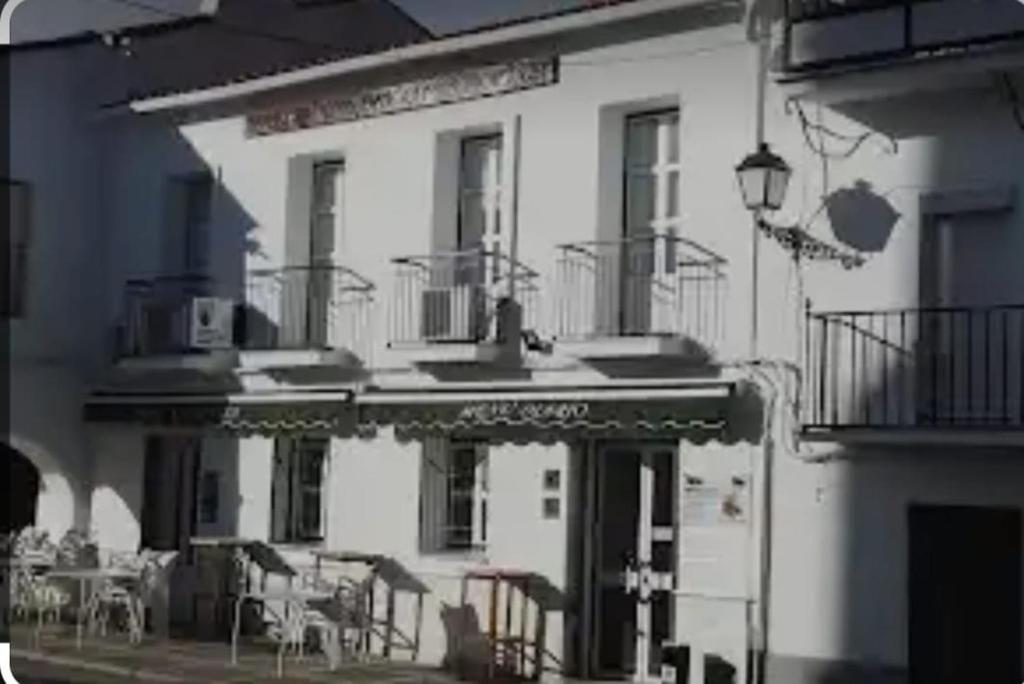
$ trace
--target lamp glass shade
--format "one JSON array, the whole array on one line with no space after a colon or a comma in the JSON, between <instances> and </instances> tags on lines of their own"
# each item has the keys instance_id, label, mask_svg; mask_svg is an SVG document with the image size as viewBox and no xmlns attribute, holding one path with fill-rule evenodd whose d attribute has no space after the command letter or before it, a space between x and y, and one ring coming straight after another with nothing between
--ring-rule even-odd
<instances>
[{"instance_id":1,"label":"lamp glass shade","mask_svg":"<svg viewBox=\"0 0 1024 684\"><path fill-rule=\"evenodd\" d=\"M791 169L782 158L772 153L766 144L762 144L758 151L746 157L736 169L737 177L745 205L750 210L778 210L783 204L791 173Z\"/></svg>"},{"instance_id":2,"label":"lamp glass shade","mask_svg":"<svg viewBox=\"0 0 1024 684\"><path fill-rule=\"evenodd\" d=\"M773 169L768 171L766 182L765 195L765 208L774 211L780 209L784 202L791 173L788 167L784 169Z\"/></svg>"}]
</instances>

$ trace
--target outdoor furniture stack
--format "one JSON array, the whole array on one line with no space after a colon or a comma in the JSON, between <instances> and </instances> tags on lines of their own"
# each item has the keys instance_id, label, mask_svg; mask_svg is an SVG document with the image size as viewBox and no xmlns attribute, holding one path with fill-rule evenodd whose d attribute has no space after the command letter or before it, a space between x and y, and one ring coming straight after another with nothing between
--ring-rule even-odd
<instances>
[{"instance_id":1,"label":"outdoor furniture stack","mask_svg":"<svg viewBox=\"0 0 1024 684\"><path fill-rule=\"evenodd\" d=\"M258 542L251 539L236 537L195 537L190 540L193 552L194 569L197 574L192 609L194 626L206 637L225 638L230 634L232 607L238 596L245 593L251 580L252 552ZM203 614L202 606L205 601L212 610L212 614L208 616Z\"/></svg>"},{"instance_id":2,"label":"outdoor furniture stack","mask_svg":"<svg viewBox=\"0 0 1024 684\"><path fill-rule=\"evenodd\" d=\"M234 597L234 612L231 641L231 663L236 666L238 659L238 643L242 626L242 612L244 604L251 603L258 605L264 618L269 618L269 625L278 643L277 658L277 675L283 677L285 656L290 650L301 658L305 655L305 643L311 631L319 634L319 645L328 661L329 668L334 671L341 661L341 640L346 629L352 626L360 628L364 622L364 592L351 590L351 585L329 582L320 575L320 562L313 575L304 575L291 566L276 550L263 542L251 542L242 548L250 563L245 572L247 579L251 580L252 568L260 572L260 580L257 587L253 587L251 581L246 582L245 588ZM268 580L275 576L285 580L270 588Z\"/></svg>"},{"instance_id":3,"label":"outdoor furniture stack","mask_svg":"<svg viewBox=\"0 0 1024 684\"><path fill-rule=\"evenodd\" d=\"M457 670L460 676L467 676L468 639L474 631L469 622L470 615L474 615L470 605L470 584L481 581L487 585L486 631L481 634L486 643L487 656L484 664L487 680L513 675L520 678L526 678L527 666L527 653L532 647L533 655L533 670L531 679L540 680L544 655L540 637L530 638L528 631L531 596L531 586L535 577L533 573L513 569L491 568L481 568L465 572L461 582L461 595L460 599L462 623L459 633ZM543 614L538 614L538 625L543 624ZM515 613L518 594L518 620ZM499 622L503 623L499 630Z\"/></svg>"},{"instance_id":4,"label":"outdoor furniture stack","mask_svg":"<svg viewBox=\"0 0 1024 684\"><path fill-rule=\"evenodd\" d=\"M115 617L123 617L130 643L137 644L143 639L151 596L167 578L160 578L159 566L167 564L171 554L146 551L139 553L112 552L105 563L100 563L100 551L84 532L73 530L67 532L58 544L53 544L46 533L29 528L7 541L11 555L4 565L12 585L12 614L14 618L31 620L34 616L33 643L38 646L44 625L48 622L59 622L64 609L75 607L76 645L82 649L84 633L106 634Z\"/></svg>"}]
</instances>

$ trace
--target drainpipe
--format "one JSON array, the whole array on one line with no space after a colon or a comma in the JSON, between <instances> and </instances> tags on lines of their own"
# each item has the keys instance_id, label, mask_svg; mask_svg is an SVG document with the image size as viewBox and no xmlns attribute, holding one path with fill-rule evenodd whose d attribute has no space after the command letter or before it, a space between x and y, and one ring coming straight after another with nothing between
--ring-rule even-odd
<instances>
[{"instance_id":1,"label":"drainpipe","mask_svg":"<svg viewBox=\"0 0 1024 684\"><path fill-rule=\"evenodd\" d=\"M765 681L764 666L767 660L771 570L772 514L774 451L774 413L777 407L778 390L758 366L759 347L759 253L761 214L758 210L753 216L752 235L752 279L750 355L755 373L771 388L772 395L765 408L766 412L763 423L764 439L759 567L759 588L755 647L752 662L751 682L761 684ZM767 82L771 48L771 17L765 8L772 0L755 1L751 8L753 26L756 33L757 49L755 112L755 149L760 149L765 140Z\"/></svg>"},{"instance_id":2,"label":"drainpipe","mask_svg":"<svg viewBox=\"0 0 1024 684\"><path fill-rule=\"evenodd\" d=\"M770 19L757 17L758 9L755 4L751 9L755 14L752 18L757 41L757 63L755 105L755 150L759 150L765 141L766 97L766 88L771 45ZM761 210L757 210L753 213L752 230L752 271L750 355L752 359L758 358L759 348L759 257L760 227L762 220Z\"/></svg>"},{"instance_id":3,"label":"drainpipe","mask_svg":"<svg viewBox=\"0 0 1024 684\"><path fill-rule=\"evenodd\" d=\"M777 389L766 409L768 413L764 422L764 451L763 455L761 529L758 615L758 629L754 662L755 684L763 684L765 680L765 666L768 653L768 628L770 617L771 565L773 516L773 477L775 446L773 433L775 428L774 416L778 403Z\"/></svg>"},{"instance_id":4,"label":"drainpipe","mask_svg":"<svg viewBox=\"0 0 1024 684\"><path fill-rule=\"evenodd\" d=\"M509 280L508 295L510 300L516 301L517 274L519 235L519 197L521 142L521 115L517 114L513 117L511 134L512 140L512 158L511 181L510 214L509 220L510 228L510 251Z\"/></svg>"}]
</instances>

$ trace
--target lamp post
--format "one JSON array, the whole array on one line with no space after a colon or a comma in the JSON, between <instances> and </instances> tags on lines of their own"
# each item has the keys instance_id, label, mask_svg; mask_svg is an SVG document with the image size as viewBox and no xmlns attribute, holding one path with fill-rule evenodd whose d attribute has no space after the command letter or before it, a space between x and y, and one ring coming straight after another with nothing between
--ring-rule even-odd
<instances>
[{"instance_id":1,"label":"lamp post","mask_svg":"<svg viewBox=\"0 0 1024 684\"><path fill-rule=\"evenodd\" d=\"M792 171L788 164L780 157L772 152L766 143L760 142L756 151L744 158L736 168L737 179L745 206L753 213L752 274L750 355L754 359L758 356L759 244L759 237L764 223L763 214L768 211L776 211L783 205L787 188Z\"/></svg>"}]
</instances>

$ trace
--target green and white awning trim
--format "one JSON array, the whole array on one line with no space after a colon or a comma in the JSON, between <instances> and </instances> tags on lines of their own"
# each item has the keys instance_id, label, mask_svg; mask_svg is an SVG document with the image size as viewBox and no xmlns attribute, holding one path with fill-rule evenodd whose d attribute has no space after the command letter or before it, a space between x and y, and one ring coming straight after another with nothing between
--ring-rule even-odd
<instances>
[{"instance_id":1,"label":"green and white awning trim","mask_svg":"<svg viewBox=\"0 0 1024 684\"><path fill-rule=\"evenodd\" d=\"M744 438L736 435L737 385L726 381L706 383L633 387L605 386L531 388L440 388L400 391L371 387L359 392L302 392L228 396L92 396L85 407L85 418L89 422L266 436L307 433L374 438L381 429L391 429L400 441L416 440L431 436L452 436L522 444L537 442L550 444L569 439L674 437L701 444L710 440L733 441Z\"/></svg>"},{"instance_id":2,"label":"green and white awning trim","mask_svg":"<svg viewBox=\"0 0 1024 684\"><path fill-rule=\"evenodd\" d=\"M518 443L540 442L551 443L570 437L644 437L672 435L703 441L721 436L726 427L731 385L724 383L711 386L630 389L588 388L514 392L493 392L429 391L411 393L369 392L358 399L358 433L371 438L381 427L392 427L399 439L410 440L432 435L468 436Z\"/></svg>"},{"instance_id":3,"label":"green and white awning trim","mask_svg":"<svg viewBox=\"0 0 1024 684\"><path fill-rule=\"evenodd\" d=\"M257 434L270 436L298 433L324 433L341 434L351 432L355 415L351 392L336 392L328 394L257 397L194 396L182 397L135 397L131 396L93 397L86 404L85 417L88 422L129 424L164 428L221 431L243 434Z\"/></svg>"}]
</instances>

